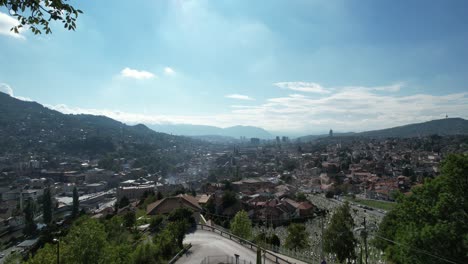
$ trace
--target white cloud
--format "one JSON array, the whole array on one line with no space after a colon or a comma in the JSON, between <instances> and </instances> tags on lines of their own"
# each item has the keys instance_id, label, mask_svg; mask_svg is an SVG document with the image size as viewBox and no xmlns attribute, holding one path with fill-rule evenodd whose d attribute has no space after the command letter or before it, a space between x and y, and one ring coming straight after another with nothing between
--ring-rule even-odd
<instances>
[{"instance_id":1,"label":"white cloud","mask_svg":"<svg viewBox=\"0 0 468 264\"><path fill-rule=\"evenodd\" d=\"M126 67L120 72L121 76L128 78L139 79L150 79L156 77L153 73L147 71L141 70L137 70Z\"/></svg>"},{"instance_id":2,"label":"white cloud","mask_svg":"<svg viewBox=\"0 0 468 264\"><path fill-rule=\"evenodd\" d=\"M230 95L225 95L226 98L234 99L243 100L247 100L251 101L256 99L250 97L246 95L234 94L228 94Z\"/></svg>"},{"instance_id":3,"label":"white cloud","mask_svg":"<svg viewBox=\"0 0 468 264\"><path fill-rule=\"evenodd\" d=\"M330 91L326 89L319 84L311 82L277 82L279 83L274 83L274 85L283 89L289 89L295 91L323 94L328 94L331 92Z\"/></svg>"},{"instance_id":4,"label":"white cloud","mask_svg":"<svg viewBox=\"0 0 468 264\"><path fill-rule=\"evenodd\" d=\"M4 83L0 83L0 92L6 93L7 94L13 97L13 91L11 87L7 84Z\"/></svg>"},{"instance_id":5,"label":"white cloud","mask_svg":"<svg viewBox=\"0 0 468 264\"><path fill-rule=\"evenodd\" d=\"M398 83L396 84L395 84L387 86L374 87L373 89L377 91L397 92L404 86L404 83Z\"/></svg>"},{"instance_id":6,"label":"white cloud","mask_svg":"<svg viewBox=\"0 0 468 264\"><path fill-rule=\"evenodd\" d=\"M23 30L22 27L19 31L19 33L14 33L11 29L19 24L19 22L14 18L9 15L2 12L0 12L0 35L4 35L15 38L21 39L25 39L24 35L21 34Z\"/></svg>"},{"instance_id":7,"label":"white cloud","mask_svg":"<svg viewBox=\"0 0 468 264\"><path fill-rule=\"evenodd\" d=\"M164 74L170 76L172 76L176 74L176 73L173 69L169 67L165 67L164 70Z\"/></svg>"},{"instance_id":8,"label":"white cloud","mask_svg":"<svg viewBox=\"0 0 468 264\"><path fill-rule=\"evenodd\" d=\"M28 98L20 96L15 96L13 92L13 90L8 84L4 83L0 83L0 92L2 92L9 95L10 96L23 101L33 101L29 98Z\"/></svg>"}]
</instances>

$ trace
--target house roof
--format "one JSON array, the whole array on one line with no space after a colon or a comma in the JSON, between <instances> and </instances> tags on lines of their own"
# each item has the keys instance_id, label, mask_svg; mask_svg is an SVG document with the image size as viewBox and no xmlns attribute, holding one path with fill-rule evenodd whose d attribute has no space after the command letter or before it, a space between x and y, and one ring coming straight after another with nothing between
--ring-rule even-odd
<instances>
[{"instance_id":1,"label":"house roof","mask_svg":"<svg viewBox=\"0 0 468 264\"><path fill-rule=\"evenodd\" d=\"M211 195L204 194L200 195L198 198L197 196L198 200L199 205L200 204L204 204L208 202L211 197Z\"/></svg>"},{"instance_id":2,"label":"house roof","mask_svg":"<svg viewBox=\"0 0 468 264\"><path fill-rule=\"evenodd\" d=\"M287 203L293 207L295 208L299 208L299 203L297 203L297 202L293 200L288 198L284 198L283 201Z\"/></svg>"},{"instance_id":3,"label":"house roof","mask_svg":"<svg viewBox=\"0 0 468 264\"><path fill-rule=\"evenodd\" d=\"M307 202L301 202L299 205L298 209L305 210L307 210L313 208L313 204L310 204L312 203L305 201Z\"/></svg>"},{"instance_id":4,"label":"house roof","mask_svg":"<svg viewBox=\"0 0 468 264\"><path fill-rule=\"evenodd\" d=\"M147 214L149 214L155 210L156 210L164 204L172 201L176 201L181 205L185 204L195 210L199 211L203 210L202 209L198 202L196 198L192 196L184 194L182 194L175 196L171 197L167 197L157 201L147 206Z\"/></svg>"}]
</instances>

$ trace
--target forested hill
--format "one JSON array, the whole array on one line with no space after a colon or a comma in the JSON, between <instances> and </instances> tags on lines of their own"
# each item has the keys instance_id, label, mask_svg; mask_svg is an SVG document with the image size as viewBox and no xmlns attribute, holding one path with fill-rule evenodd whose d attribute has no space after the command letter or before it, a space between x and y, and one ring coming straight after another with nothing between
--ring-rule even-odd
<instances>
[{"instance_id":1,"label":"forested hill","mask_svg":"<svg viewBox=\"0 0 468 264\"><path fill-rule=\"evenodd\" d=\"M434 135L435 134L443 136L446 135L468 135L468 120L460 118L446 118L444 119L434 120L426 122L406 125L386 129L363 132L354 134L357 136L372 137L376 138L399 137L403 137L407 138L414 137Z\"/></svg>"},{"instance_id":2,"label":"forested hill","mask_svg":"<svg viewBox=\"0 0 468 264\"><path fill-rule=\"evenodd\" d=\"M390 128L378 130L368 131L357 133L335 133L334 137L351 137L349 136L358 137L381 138L400 138L423 137L437 134L441 136L468 135L468 120L460 118L446 118L444 119L434 120L426 122L406 125ZM298 138L302 141L312 141L321 138L325 138L329 135L311 135Z\"/></svg>"},{"instance_id":3,"label":"forested hill","mask_svg":"<svg viewBox=\"0 0 468 264\"><path fill-rule=\"evenodd\" d=\"M130 126L104 116L82 115L67 115L47 108L38 103L19 100L8 95L0 92L0 155L8 153L38 153L57 154L102 155L114 152L148 152L161 151L168 148L181 150L194 144L200 144L200 142L184 137L170 135L156 132L143 125Z\"/></svg>"}]
</instances>

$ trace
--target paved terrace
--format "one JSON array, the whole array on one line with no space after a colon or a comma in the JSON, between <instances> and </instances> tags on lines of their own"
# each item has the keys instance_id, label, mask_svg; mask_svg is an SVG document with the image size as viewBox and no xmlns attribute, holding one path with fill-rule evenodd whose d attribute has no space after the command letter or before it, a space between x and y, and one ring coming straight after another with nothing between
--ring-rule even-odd
<instances>
[{"instance_id":1,"label":"paved terrace","mask_svg":"<svg viewBox=\"0 0 468 264\"><path fill-rule=\"evenodd\" d=\"M192 248L175 263L180 264L199 264L208 256L234 256L234 254L238 254L240 259L242 260L241 264L245 263L256 263L256 251L251 249L247 246L244 246L235 241L231 240L228 238L220 235L220 234L205 230L196 230L195 232L187 235L184 240L185 244L192 243ZM281 255L277 255L291 263L302 264L306 263ZM276 263L267 258L265 262L269 264ZM282 264L287 262L278 262Z\"/></svg>"}]
</instances>

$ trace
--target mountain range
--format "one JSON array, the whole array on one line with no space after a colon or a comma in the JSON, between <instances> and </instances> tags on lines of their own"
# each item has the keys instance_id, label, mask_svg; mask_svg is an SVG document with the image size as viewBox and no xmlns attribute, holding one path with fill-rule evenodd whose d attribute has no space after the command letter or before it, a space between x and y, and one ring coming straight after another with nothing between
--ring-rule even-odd
<instances>
[{"instance_id":1,"label":"mountain range","mask_svg":"<svg viewBox=\"0 0 468 264\"><path fill-rule=\"evenodd\" d=\"M274 137L269 132L262 128L251 126L235 126L224 128L213 126L202 125L182 124L156 124L147 126L156 131L171 134L177 135L192 136L216 136L231 137L237 139L241 137L252 138L270 139Z\"/></svg>"},{"instance_id":2,"label":"mountain range","mask_svg":"<svg viewBox=\"0 0 468 264\"><path fill-rule=\"evenodd\" d=\"M351 132L347 133L334 133L334 136L348 136L359 137L382 138L390 138L394 137L405 138L429 136L435 134L443 136L452 135L468 135L468 120L460 118L444 118L446 119L433 120L421 123L411 124L391 128L355 133ZM330 135L326 134L327 135L310 135L297 138L302 141L312 141L319 138L327 137Z\"/></svg>"},{"instance_id":3,"label":"mountain range","mask_svg":"<svg viewBox=\"0 0 468 264\"><path fill-rule=\"evenodd\" d=\"M38 151L50 153L73 153L103 154L124 150L132 152L156 151L160 149L178 147L192 146L202 144L199 139L214 142L229 142L236 143L239 137L269 139L274 138L272 134L261 128L250 126L235 126L226 128L198 125L153 125L149 128L141 124L131 126L104 116L84 115L68 115L45 107L38 103L20 100L0 92L0 153L26 153ZM461 118L447 118L442 119L378 130L355 133L335 133L334 136L350 136L380 138L393 137L416 137L436 134L441 135L468 135L468 121ZM309 141L329 136L325 135L311 135L297 138L302 141ZM189 136L197 139L192 139L184 136Z\"/></svg>"},{"instance_id":4,"label":"mountain range","mask_svg":"<svg viewBox=\"0 0 468 264\"><path fill-rule=\"evenodd\" d=\"M39 103L19 100L4 93L0 93L0 154L11 153L40 153L55 154L59 153L97 155L107 155L108 153L120 151L148 153L162 149L188 145L198 141L185 137L176 136L156 132L141 124L130 126L107 117L81 114L77 115L68 115L45 107Z\"/></svg>"}]
</instances>

